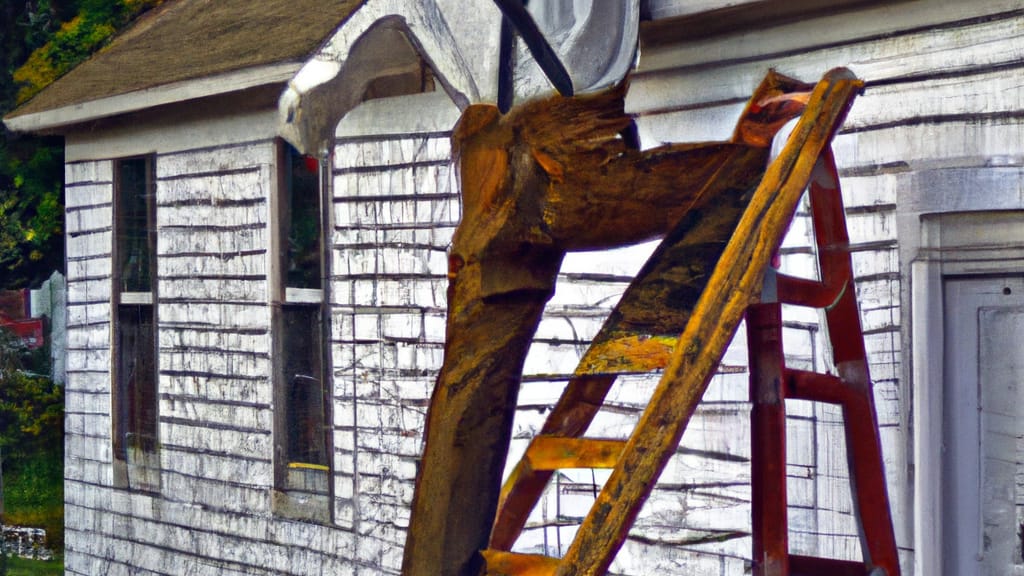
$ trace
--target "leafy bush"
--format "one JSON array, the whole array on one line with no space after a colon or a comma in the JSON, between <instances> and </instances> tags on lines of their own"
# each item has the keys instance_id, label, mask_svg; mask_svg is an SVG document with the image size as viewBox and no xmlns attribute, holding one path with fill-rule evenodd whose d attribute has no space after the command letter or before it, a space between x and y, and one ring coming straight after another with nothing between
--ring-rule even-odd
<instances>
[{"instance_id":1,"label":"leafy bush","mask_svg":"<svg viewBox=\"0 0 1024 576\"><path fill-rule=\"evenodd\" d=\"M0 269L5 277L4 288L19 288L37 283L63 265L63 218L62 195L63 151L60 147L44 145L22 150L7 148L0 141Z\"/></svg>"},{"instance_id":2,"label":"leafy bush","mask_svg":"<svg viewBox=\"0 0 1024 576\"><path fill-rule=\"evenodd\" d=\"M63 388L42 374L48 371L48 353L45 349L29 350L9 331L0 328L0 448L3 458L5 523L46 528L50 546L60 549L63 544Z\"/></svg>"},{"instance_id":3,"label":"leafy bush","mask_svg":"<svg viewBox=\"0 0 1024 576\"><path fill-rule=\"evenodd\" d=\"M7 454L29 455L60 442L63 430L63 388L43 374L48 371L43 355L29 350L9 331L0 329L0 445Z\"/></svg>"}]
</instances>

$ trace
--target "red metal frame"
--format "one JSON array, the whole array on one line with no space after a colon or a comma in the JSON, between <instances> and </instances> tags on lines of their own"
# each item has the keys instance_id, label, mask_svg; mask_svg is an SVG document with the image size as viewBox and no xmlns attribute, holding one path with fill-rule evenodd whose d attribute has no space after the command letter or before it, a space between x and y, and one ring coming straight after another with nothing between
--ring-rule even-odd
<instances>
[{"instance_id":1,"label":"red metal frame","mask_svg":"<svg viewBox=\"0 0 1024 576\"><path fill-rule=\"evenodd\" d=\"M810 186L811 210L818 250L821 282L779 275L777 281L779 302L824 309L837 375L786 369L782 338L781 303L767 302L750 306L747 313L748 348L750 359L750 395L752 404L752 484L754 576L841 575L849 574L899 576L900 570L886 486L876 414L853 278L850 251L837 170L831 149L824 150L817 161ZM832 403L842 406L854 512L860 528L863 563L789 555L786 486L785 405L786 398Z\"/></svg>"}]
</instances>

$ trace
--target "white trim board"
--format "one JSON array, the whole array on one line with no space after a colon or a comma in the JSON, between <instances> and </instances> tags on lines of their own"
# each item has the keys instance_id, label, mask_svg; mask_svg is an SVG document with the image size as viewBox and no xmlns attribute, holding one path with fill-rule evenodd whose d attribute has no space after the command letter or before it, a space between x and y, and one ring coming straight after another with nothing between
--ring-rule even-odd
<instances>
[{"instance_id":1,"label":"white trim board","mask_svg":"<svg viewBox=\"0 0 1024 576\"><path fill-rule=\"evenodd\" d=\"M271 84L287 82L300 69L301 63L290 62L243 69L223 74L178 82L35 113L8 118L4 122L10 130L29 132L52 131L78 124L173 103L225 94Z\"/></svg>"},{"instance_id":2,"label":"white trim board","mask_svg":"<svg viewBox=\"0 0 1024 576\"><path fill-rule=\"evenodd\" d=\"M897 531L912 535L915 563L913 574L919 576L942 574L942 515L943 399L944 364L944 281L951 276L1024 273L1024 235L1020 232L1024 217L1024 195L1020 184L1024 169L1016 166L995 167L999 158L969 166L924 170L900 175L901 200L897 214L903 276L910 279L903 284L901 300L910 304L903 307L902 327L902 349L906 350L901 389L905 414L913 414L907 449L914 459L908 463L914 482L907 484L913 509L898 522Z\"/></svg>"}]
</instances>

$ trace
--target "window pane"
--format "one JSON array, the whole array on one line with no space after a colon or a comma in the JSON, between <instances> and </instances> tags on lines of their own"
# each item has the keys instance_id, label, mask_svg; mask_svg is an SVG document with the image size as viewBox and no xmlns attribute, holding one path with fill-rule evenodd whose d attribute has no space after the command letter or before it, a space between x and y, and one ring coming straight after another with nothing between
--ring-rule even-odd
<instances>
[{"instance_id":1,"label":"window pane","mask_svg":"<svg viewBox=\"0 0 1024 576\"><path fill-rule=\"evenodd\" d=\"M117 235L118 267L121 291L138 292L147 292L151 290L150 266L151 258L149 236L149 194L148 161L144 158L121 160L117 165L117 192L118 210Z\"/></svg>"},{"instance_id":2,"label":"window pane","mask_svg":"<svg viewBox=\"0 0 1024 576\"><path fill-rule=\"evenodd\" d=\"M287 421L287 449L286 457L289 464L298 463L327 466L324 394L321 365L320 311L318 306L283 306L284 399Z\"/></svg>"},{"instance_id":3,"label":"window pane","mask_svg":"<svg viewBox=\"0 0 1024 576\"><path fill-rule=\"evenodd\" d=\"M285 267L286 273L286 286L297 288L321 288L319 184L318 163L314 157L301 155L290 145L284 143L285 159L283 166L285 172L283 180L286 197L282 203L286 212L282 218L282 239L286 244L287 258Z\"/></svg>"},{"instance_id":4,"label":"window pane","mask_svg":"<svg viewBox=\"0 0 1024 576\"><path fill-rule=\"evenodd\" d=\"M118 307L117 330L117 387L116 394L117 410L115 424L114 450L119 459L130 461L129 454L142 452L151 453L156 452L157 442L158 405L155 366L155 329L152 305L123 305Z\"/></svg>"}]
</instances>

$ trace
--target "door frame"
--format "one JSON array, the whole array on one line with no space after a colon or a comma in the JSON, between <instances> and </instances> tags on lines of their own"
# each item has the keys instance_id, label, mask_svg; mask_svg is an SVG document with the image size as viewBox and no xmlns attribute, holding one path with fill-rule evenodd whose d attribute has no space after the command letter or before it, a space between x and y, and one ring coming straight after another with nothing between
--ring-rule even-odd
<instances>
[{"instance_id":1,"label":"door frame","mask_svg":"<svg viewBox=\"0 0 1024 576\"><path fill-rule=\"evenodd\" d=\"M904 545L914 542L914 576L942 576L942 485L943 394L944 306L944 285L947 278L957 276L1024 275L1024 198L1020 191L1024 170L1021 166L1003 167L978 166L934 169L905 174L900 186L902 198L897 213L903 279L901 301L910 304L902 310L903 382L901 387L902 405L911 409L903 417L911 459L907 464L908 509L896 529Z\"/></svg>"}]
</instances>

